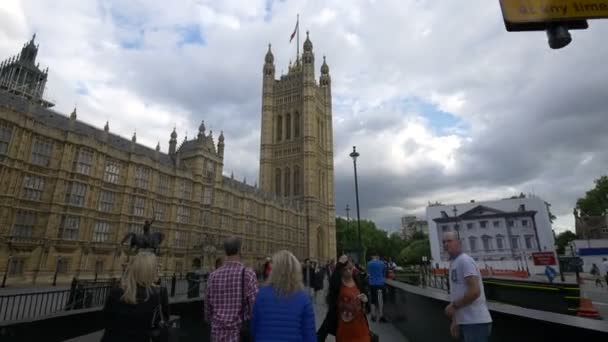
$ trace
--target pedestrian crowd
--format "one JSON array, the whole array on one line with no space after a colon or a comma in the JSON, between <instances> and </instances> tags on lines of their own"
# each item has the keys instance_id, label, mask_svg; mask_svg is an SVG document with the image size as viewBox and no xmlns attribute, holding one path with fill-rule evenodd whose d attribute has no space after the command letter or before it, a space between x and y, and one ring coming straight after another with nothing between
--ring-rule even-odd
<instances>
[{"instance_id":1,"label":"pedestrian crowd","mask_svg":"<svg viewBox=\"0 0 608 342\"><path fill-rule=\"evenodd\" d=\"M382 262L378 253L371 252L371 259L364 268L345 255L322 266L318 263L307 259L302 263L289 251L283 250L266 259L260 271L263 284L259 287L256 272L244 266L240 259L242 240L236 236L224 240L225 258L217 260L215 269L208 277L204 298L204 318L211 326L211 342L261 341L304 342L324 341L330 334L335 336L337 342L375 342L380 339L370 329L368 314L373 322L387 323L384 313L385 279L397 266L390 260ZM131 261L118 287L111 290L103 311L105 326L102 342L117 341L168 341L172 333L167 291L158 285L158 259L152 252L139 252ZM444 309L451 322L451 336L466 342L488 341L492 320L486 305L481 276L474 260L461 251L460 242L454 232L444 234L444 247L450 255L451 303ZM319 329L315 329L314 305L320 300L327 306L327 312ZM325 298L319 298L327 278L328 288Z\"/></svg>"}]
</instances>

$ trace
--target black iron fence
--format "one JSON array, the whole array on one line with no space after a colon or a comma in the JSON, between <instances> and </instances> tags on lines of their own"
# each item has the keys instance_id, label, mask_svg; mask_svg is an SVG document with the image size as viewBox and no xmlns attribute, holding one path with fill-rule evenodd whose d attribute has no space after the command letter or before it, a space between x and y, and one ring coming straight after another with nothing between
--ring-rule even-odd
<instances>
[{"instance_id":1,"label":"black iron fence","mask_svg":"<svg viewBox=\"0 0 608 342\"><path fill-rule=\"evenodd\" d=\"M395 280L416 286L436 288L442 290L449 291L449 280L447 276L448 275L436 274L427 268L420 268L416 269L410 268L395 273Z\"/></svg>"},{"instance_id":2,"label":"black iron fence","mask_svg":"<svg viewBox=\"0 0 608 342\"><path fill-rule=\"evenodd\" d=\"M79 286L75 288L67 289L14 294L0 295L0 317L2 322L15 321L29 319L34 319L51 315L59 312L94 307L103 305L112 286L103 285L101 286Z\"/></svg>"},{"instance_id":3,"label":"black iron fence","mask_svg":"<svg viewBox=\"0 0 608 342\"><path fill-rule=\"evenodd\" d=\"M65 311L99 307L103 306L111 289L119 284L119 279L78 280L74 278L69 289L65 289L6 294L0 294L0 322L9 322L32 319L37 319ZM181 301L190 298L202 297L206 281L206 275L194 273L166 275L160 277L160 286L166 287L171 302Z\"/></svg>"}]
</instances>

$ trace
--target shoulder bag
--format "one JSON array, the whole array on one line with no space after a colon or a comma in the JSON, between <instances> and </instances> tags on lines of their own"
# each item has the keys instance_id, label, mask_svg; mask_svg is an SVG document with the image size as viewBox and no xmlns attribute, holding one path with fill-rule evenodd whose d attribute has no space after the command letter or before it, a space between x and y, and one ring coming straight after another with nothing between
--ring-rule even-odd
<instances>
[{"instance_id":1,"label":"shoulder bag","mask_svg":"<svg viewBox=\"0 0 608 342\"><path fill-rule=\"evenodd\" d=\"M245 319L245 311L248 307L246 298L245 293L246 289L245 282L245 272L246 268L244 266L241 275L241 321L242 319L240 330L240 342L248 342L252 341L252 338L250 328L250 321Z\"/></svg>"},{"instance_id":2,"label":"shoulder bag","mask_svg":"<svg viewBox=\"0 0 608 342\"><path fill-rule=\"evenodd\" d=\"M167 322L166 318L163 313L162 308L161 290L159 289L157 290L152 290L153 296L157 298L158 303L154 310L152 315L150 337L151 342L169 342L169 326Z\"/></svg>"}]
</instances>

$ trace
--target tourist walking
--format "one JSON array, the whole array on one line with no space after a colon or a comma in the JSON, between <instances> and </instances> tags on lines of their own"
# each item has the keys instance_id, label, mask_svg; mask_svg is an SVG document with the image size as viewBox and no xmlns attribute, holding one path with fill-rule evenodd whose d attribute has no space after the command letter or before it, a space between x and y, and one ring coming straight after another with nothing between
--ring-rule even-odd
<instances>
[{"instance_id":1,"label":"tourist walking","mask_svg":"<svg viewBox=\"0 0 608 342\"><path fill-rule=\"evenodd\" d=\"M335 300L337 309L337 319L336 342L371 342L370 332L365 312L364 306L368 299L365 290L357 278L353 277L353 264L349 261L345 266L340 269L340 279L338 283L332 284L330 290L332 294L331 300Z\"/></svg>"},{"instance_id":2,"label":"tourist walking","mask_svg":"<svg viewBox=\"0 0 608 342\"><path fill-rule=\"evenodd\" d=\"M132 260L128 266L119 286L111 289L103 310L103 317L105 330L101 342L149 342L158 330L156 328L162 319L167 320L170 315L166 288L158 287L154 284L158 277L156 256L150 252L139 252Z\"/></svg>"},{"instance_id":3,"label":"tourist walking","mask_svg":"<svg viewBox=\"0 0 608 342\"><path fill-rule=\"evenodd\" d=\"M313 293L313 287L314 269L310 260L310 259L307 258L304 260L304 264L302 268L302 275L303 283L310 296L312 297Z\"/></svg>"},{"instance_id":4,"label":"tourist walking","mask_svg":"<svg viewBox=\"0 0 608 342\"><path fill-rule=\"evenodd\" d=\"M598 287L603 287L600 270L597 264L593 263L591 270L591 276L592 274L595 280L595 286Z\"/></svg>"},{"instance_id":5,"label":"tourist walking","mask_svg":"<svg viewBox=\"0 0 608 342\"><path fill-rule=\"evenodd\" d=\"M336 336L338 315L337 306L337 299L338 297L341 279L341 273L343 269L348 261L348 256L342 255L336 264L333 272L329 279L329 289L326 297L327 311L326 315L317 333L317 342L324 342L329 334Z\"/></svg>"},{"instance_id":6,"label":"tourist walking","mask_svg":"<svg viewBox=\"0 0 608 342\"><path fill-rule=\"evenodd\" d=\"M260 288L256 298L251 320L251 326L252 340L258 342L274 341L289 342L316 342L314 309L310 297L304 288L302 281L301 265L295 256L287 250L283 250L276 253L272 258L273 270L264 287Z\"/></svg>"},{"instance_id":7,"label":"tourist walking","mask_svg":"<svg viewBox=\"0 0 608 342\"><path fill-rule=\"evenodd\" d=\"M465 342L484 342L488 341L491 331L491 324L492 320L487 306L484 291L481 275L474 260L469 255L462 253L460 241L456 232L447 232L443 234L443 243L444 249L448 252L451 261L449 270L450 284L450 298L451 302L445 309L445 313L452 320L450 331L454 338L459 338Z\"/></svg>"},{"instance_id":8,"label":"tourist walking","mask_svg":"<svg viewBox=\"0 0 608 342\"><path fill-rule=\"evenodd\" d=\"M242 327L249 328L242 323L249 320L258 289L256 276L254 271L244 266L240 260L240 255L242 240L237 237L228 237L224 243L224 250L226 255L223 265L210 274L205 292L204 307L205 319L211 324L211 342L240 342L240 331Z\"/></svg>"},{"instance_id":9,"label":"tourist walking","mask_svg":"<svg viewBox=\"0 0 608 342\"><path fill-rule=\"evenodd\" d=\"M368 278L370 288L371 304L371 319L375 322L377 318L381 322L386 322L384 315L384 307L383 303L384 297L385 275L387 270L385 263L381 261L377 253L372 253L372 259L368 262L367 267Z\"/></svg>"}]
</instances>

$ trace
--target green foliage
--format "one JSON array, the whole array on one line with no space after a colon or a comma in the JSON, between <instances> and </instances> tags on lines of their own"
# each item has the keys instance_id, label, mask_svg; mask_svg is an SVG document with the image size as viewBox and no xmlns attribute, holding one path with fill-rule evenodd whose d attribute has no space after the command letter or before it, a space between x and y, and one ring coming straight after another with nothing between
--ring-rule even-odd
<instances>
[{"instance_id":1,"label":"green foliage","mask_svg":"<svg viewBox=\"0 0 608 342\"><path fill-rule=\"evenodd\" d=\"M415 232L410 239L403 239L399 233L394 232L389 235L386 231L378 228L373 221L365 220L361 220L361 239L365 257L369 256L370 252L375 252L387 258L391 258L398 264L416 264L422 262L422 256L430 257L430 247L428 238L423 232ZM357 220L348 222L344 219L339 217L336 220L336 230L337 250L339 254L347 251L355 253L358 249Z\"/></svg>"},{"instance_id":2,"label":"green foliage","mask_svg":"<svg viewBox=\"0 0 608 342\"><path fill-rule=\"evenodd\" d=\"M422 261L422 257L425 256L430 257L430 247L429 240L425 238L425 239L412 240L410 244L401 251L399 260L405 264L420 264Z\"/></svg>"},{"instance_id":3,"label":"green foliage","mask_svg":"<svg viewBox=\"0 0 608 342\"><path fill-rule=\"evenodd\" d=\"M586 192L585 196L577 200L577 208L580 210L582 215L597 216L605 215L608 211L608 176L602 176L595 180L595 187L592 189Z\"/></svg>"},{"instance_id":4,"label":"green foliage","mask_svg":"<svg viewBox=\"0 0 608 342\"><path fill-rule=\"evenodd\" d=\"M577 239L576 234L568 230L561 233L556 236L555 241L557 248L556 246L556 251L559 255L563 255L565 253L565 249L571 241Z\"/></svg>"},{"instance_id":5,"label":"green foliage","mask_svg":"<svg viewBox=\"0 0 608 342\"><path fill-rule=\"evenodd\" d=\"M413 240L421 240L428 239L428 237L421 231L416 231L411 237L410 239Z\"/></svg>"},{"instance_id":6,"label":"green foliage","mask_svg":"<svg viewBox=\"0 0 608 342\"><path fill-rule=\"evenodd\" d=\"M407 244L406 240L402 239L398 233L389 234L385 231L376 227L375 222L368 220L361 220L361 244L366 255L370 255L366 251L376 252L387 258L389 257L397 261L401 251ZM348 223L344 218L336 217L336 230L337 250L339 254L345 251L357 252L358 248L357 220L352 220Z\"/></svg>"}]
</instances>

